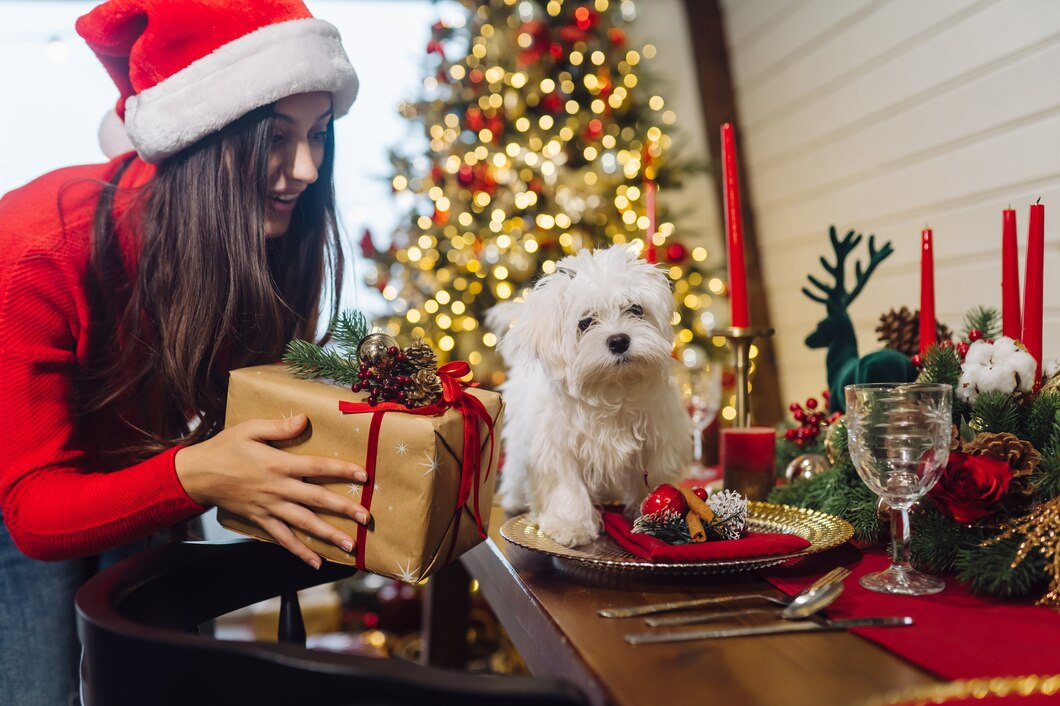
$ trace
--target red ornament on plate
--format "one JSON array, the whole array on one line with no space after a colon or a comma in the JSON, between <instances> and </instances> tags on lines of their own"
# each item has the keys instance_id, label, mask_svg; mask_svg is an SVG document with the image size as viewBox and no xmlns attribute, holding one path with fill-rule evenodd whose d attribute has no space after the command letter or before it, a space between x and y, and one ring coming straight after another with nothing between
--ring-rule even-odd
<instances>
[{"instance_id":1,"label":"red ornament on plate","mask_svg":"<svg viewBox=\"0 0 1060 706\"><path fill-rule=\"evenodd\" d=\"M666 511L676 512L682 514L687 511L687 504L679 489L670 484L660 484L645 498L640 507L641 514L648 515Z\"/></svg>"}]
</instances>

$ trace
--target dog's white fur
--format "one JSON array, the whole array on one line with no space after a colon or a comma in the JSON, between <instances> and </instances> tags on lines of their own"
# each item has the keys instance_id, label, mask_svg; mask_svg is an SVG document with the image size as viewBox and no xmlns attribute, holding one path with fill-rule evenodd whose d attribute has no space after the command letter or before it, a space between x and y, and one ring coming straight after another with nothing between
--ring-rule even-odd
<instances>
[{"instance_id":1,"label":"dog's white fur","mask_svg":"<svg viewBox=\"0 0 1060 706\"><path fill-rule=\"evenodd\" d=\"M540 279L524 301L498 305L489 312L487 322L500 336L499 349L510 371L502 389L506 399L507 418L503 432L505 455L500 488L503 508L512 513L529 509L541 529L557 542L570 547L586 543L598 537L599 515L593 504L614 499L635 507L656 484L678 480L692 453L692 427L672 375L673 298L664 272L618 245L604 250L584 251L559 261L555 272ZM628 350L621 352L623 336L628 336Z\"/></svg>"}]
</instances>

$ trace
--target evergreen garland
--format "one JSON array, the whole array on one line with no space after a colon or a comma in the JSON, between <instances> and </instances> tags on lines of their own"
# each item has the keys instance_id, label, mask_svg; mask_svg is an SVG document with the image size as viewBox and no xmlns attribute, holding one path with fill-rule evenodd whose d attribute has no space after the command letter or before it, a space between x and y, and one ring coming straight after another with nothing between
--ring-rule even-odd
<instances>
[{"instance_id":1,"label":"evergreen garland","mask_svg":"<svg viewBox=\"0 0 1060 706\"><path fill-rule=\"evenodd\" d=\"M1060 496L1060 410L1053 417L1052 430L1046 443L1040 447L1041 462L1031 479L1034 492L1035 499L1044 502Z\"/></svg>"},{"instance_id":2,"label":"evergreen garland","mask_svg":"<svg viewBox=\"0 0 1060 706\"><path fill-rule=\"evenodd\" d=\"M1012 566L1022 541L1023 536L1014 536L994 543L962 548L958 553L954 566L961 581L965 582L973 592L1004 597L1014 597L1027 595L1046 584L1045 561L1039 552L1033 551L1016 566Z\"/></svg>"},{"instance_id":3,"label":"evergreen garland","mask_svg":"<svg viewBox=\"0 0 1060 706\"><path fill-rule=\"evenodd\" d=\"M1020 410L1016 400L1009 394L998 391L989 391L979 395L972 406L971 415L968 422L969 427L977 433L1010 433L1017 434L1020 430Z\"/></svg>"},{"instance_id":4,"label":"evergreen garland","mask_svg":"<svg viewBox=\"0 0 1060 706\"><path fill-rule=\"evenodd\" d=\"M1043 450L1056 435L1057 431L1056 417L1060 409L1060 394L1054 391L1045 391L1035 396L1030 404L1025 410L1021 424L1022 432L1019 436L1031 442L1036 449Z\"/></svg>"},{"instance_id":5,"label":"evergreen garland","mask_svg":"<svg viewBox=\"0 0 1060 706\"><path fill-rule=\"evenodd\" d=\"M917 379L917 383L935 383L952 385L956 389L959 383L961 372L961 359L956 349L951 344L945 346L933 345L924 352L921 372Z\"/></svg>"},{"instance_id":6,"label":"evergreen garland","mask_svg":"<svg viewBox=\"0 0 1060 706\"><path fill-rule=\"evenodd\" d=\"M368 334L370 328L367 320L363 313L359 311L344 310L339 315L330 333L342 353L349 359L357 362L357 348L362 339Z\"/></svg>"},{"instance_id":7,"label":"evergreen garland","mask_svg":"<svg viewBox=\"0 0 1060 706\"><path fill-rule=\"evenodd\" d=\"M358 382L358 366L355 356L351 357L335 351L326 349L306 341L295 339L288 343L282 360L287 364L289 372L298 377L306 379L326 378L345 386L351 386Z\"/></svg>"},{"instance_id":8,"label":"evergreen garland","mask_svg":"<svg viewBox=\"0 0 1060 706\"><path fill-rule=\"evenodd\" d=\"M916 506L915 515L910 524L916 529L911 533L911 551L913 563L922 570L940 572L954 572L960 552L975 548L987 535L983 530L954 522L939 511L930 500L921 500Z\"/></svg>"},{"instance_id":9,"label":"evergreen garland","mask_svg":"<svg viewBox=\"0 0 1060 706\"><path fill-rule=\"evenodd\" d=\"M996 309L983 306L978 306L967 313L964 320L963 339L968 340L970 331L979 331L984 339L991 339L999 337L1002 333L1000 312Z\"/></svg>"}]
</instances>

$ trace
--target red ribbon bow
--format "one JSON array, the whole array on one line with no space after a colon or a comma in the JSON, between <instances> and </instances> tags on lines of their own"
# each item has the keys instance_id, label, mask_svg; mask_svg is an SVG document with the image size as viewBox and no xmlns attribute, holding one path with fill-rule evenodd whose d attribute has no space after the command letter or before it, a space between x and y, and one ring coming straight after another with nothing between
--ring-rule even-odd
<instances>
[{"instance_id":1,"label":"red ribbon bow","mask_svg":"<svg viewBox=\"0 0 1060 706\"><path fill-rule=\"evenodd\" d=\"M464 439L462 457L461 480L454 516L455 522L447 562L451 557L457 538L461 511L473 493L473 513L479 534L483 538L487 537L479 506L479 488L481 483L480 442L479 421L483 422L488 430L491 461L494 453L494 421L480 399L464 391L468 385L460 380L471 372L470 364L463 361L453 361L440 367L437 372L442 384L442 397L433 404L417 408L410 408L398 403L388 402L372 405L365 402L339 401L339 410L343 413L372 413L365 468L368 477L361 496L361 503L369 511L374 485L379 434L384 413L395 411L422 416L440 416L451 408L457 409L463 417ZM368 527L362 524L357 531L357 567L364 571L364 550ZM488 479L491 470L488 466L484 479Z\"/></svg>"}]
</instances>

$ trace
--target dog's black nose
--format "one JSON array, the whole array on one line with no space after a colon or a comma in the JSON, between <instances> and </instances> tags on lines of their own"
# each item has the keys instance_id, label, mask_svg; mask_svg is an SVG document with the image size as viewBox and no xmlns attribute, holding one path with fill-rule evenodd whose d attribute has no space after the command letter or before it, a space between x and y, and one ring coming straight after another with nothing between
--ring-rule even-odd
<instances>
[{"instance_id":1,"label":"dog's black nose","mask_svg":"<svg viewBox=\"0 0 1060 706\"><path fill-rule=\"evenodd\" d=\"M617 335L612 335L607 338L607 344L610 351L614 354L620 354L625 352L629 349L630 339L627 334L615 334Z\"/></svg>"}]
</instances>

